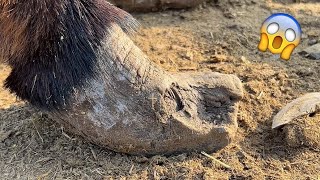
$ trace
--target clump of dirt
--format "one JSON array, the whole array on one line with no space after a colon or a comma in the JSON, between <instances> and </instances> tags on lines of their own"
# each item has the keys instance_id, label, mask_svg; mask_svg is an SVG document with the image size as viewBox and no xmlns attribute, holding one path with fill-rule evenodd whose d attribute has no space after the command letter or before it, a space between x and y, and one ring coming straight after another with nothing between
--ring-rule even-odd
<instances>
[{"instance_id":1,"label":"clump of dirt","mask_svg":"<svg viewBox=\"0 0 320 180\"><path fill-rule=\"evenodd\" d=\"M294 121L289 124L285 125L283 129L283 132L285 136L285 139L289 146L294 148L301 147L305 147L305 146L320 150L320 130L319 126L320 122L320 115L315 113L314 114L308 115L302 118L295 119Z\"/></svg>"},{"instance_id":2,"label":"clump of dirt","mask_svg":"<svg viewBox=\"0 0 320 180\"><path fill-rule=\"evenodd\" d=\"M295 131L286 136L284 131L271 129L272 118L284 105L303 94L310 92L320 91L320 61L311 60L297 54L303 49L309 46L307 42L320 38L318 31L320 27L319 18L320 4L283 4L262 0L253 0L247 1L229 0L209 3L205 6L189 10L169 11L133 15L142 23L142 28L134 39L144 52L157 64L168 71L211 71L236 74L242 81L245 91L244 97L240 104L240 110L238 116L239 127L237 136L229 146L213 154L213 156L231 166L233 169L226 169L199 153L185 154L169 156L139 157L122 154L103 149L84 141L79 137L70 134L57 124L53 122L40 112L19 101L7 91L2 89L3 81L11 70L6 67L0 65L0 169L1 179L126 179L281 179L318 179L320 175L320 160L319 149L313 148L320 132L313 128L318 127L319 121L312 117L305 119L291 129L288 125L288 130L298 129L302 136L296 136ZM262 53L258 51L259 31L262 22L274 12L285 12L294 14L300 23L304 33L301 45L295 49L290 61L283 61L270 53ZM303 142L311 142L301 148L292 147L295 141L299 143Z\"/></svg>"}]
</instances>

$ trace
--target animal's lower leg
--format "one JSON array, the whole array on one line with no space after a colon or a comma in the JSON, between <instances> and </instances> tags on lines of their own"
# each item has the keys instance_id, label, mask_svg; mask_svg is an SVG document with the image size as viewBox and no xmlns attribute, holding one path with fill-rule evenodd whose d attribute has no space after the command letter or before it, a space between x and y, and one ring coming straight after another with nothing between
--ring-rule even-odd
<instances>
[{"instance_id":1,"label":"animal's lower leg","mask_svg":"<svg viewBox=\"0 0 320 180\"><path fill-rule=\"evenodd\" d=\"M167 154L178 152L200 150L212 151L228 144L234 135L237 125L236 121L237 107L237 101L242 97L242 89L240 81L235 76L209 72L205 73L194 73L188 74L184 73L170 74L157 67L137 48L126 34L118 27L114 25L111 37L105 42L106 48L102 49L97 66L98 76L92 79L89 86L74 94L73 106L58 116L54 113L51 117L68 126L71 131L82 135L88 139L116 151L138 154L152 154L163 153Z\"/></svg>"}]
</instances>

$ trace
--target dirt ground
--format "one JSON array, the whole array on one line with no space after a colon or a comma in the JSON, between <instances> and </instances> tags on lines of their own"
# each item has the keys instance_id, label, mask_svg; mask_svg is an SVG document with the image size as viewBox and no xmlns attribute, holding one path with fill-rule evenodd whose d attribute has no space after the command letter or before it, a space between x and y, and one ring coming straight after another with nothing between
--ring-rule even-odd
<instances>
[{"instance_id":1,"label":"dirt ground","mask_svg":"<svg viewBox=\"0 0 320 180\"><path fill-rule=\"evenodd\" d=\"M242 80L245 90L245 95L240 104L240 111L238 116L239 126L237 137L230 145L212 155L232 167L232 169L225 169L199 153L185 154L169 156L140 157L117 153L100 148L66 132L57 124L53 122L40 112L19 101L7 91L1 87L4 80L10 71L6 66L0 64L0 179L301 179L320 180L320 148L305 145L289 146L281 130L271 130L272 117L286 104L304 93L320 91L320 61L307 59L297 53L308 46L311 42L320 42L320 4L310 3L299 4L281 0L274 2L262 0L223 0L216 2L208 3L194 9L170 11L134 15L143 26L135 38L136 43L149 55L150 59L169 71L212 71L235 74ZM296 49L290 61L284 61L269 53L262 53L257 50L259 39L259 31L261 23L273 12L285 12L293 14L300 22L304 34L301 45ZM306 117L309 121L320 117L316 115L312 117Z\"/></svg>"}]
</instances>

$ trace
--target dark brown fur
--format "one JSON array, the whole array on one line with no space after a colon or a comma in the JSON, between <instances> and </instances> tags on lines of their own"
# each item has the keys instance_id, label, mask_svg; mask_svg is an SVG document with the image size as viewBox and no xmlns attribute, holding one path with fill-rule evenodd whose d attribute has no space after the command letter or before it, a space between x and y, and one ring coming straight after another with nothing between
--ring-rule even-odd
<instances>
[{"instance_id":1,"label":"dark brown fur","mask_svg":"<svg viewBox=\"0 0 320 180\"><path fill-rule=\"evenodd\" d=\"M58 109L64 106L68 105L68 100L73 89L86 85L86 80L95 75L95 66L97 55L97 50L101 45L101 41L108 36L108 28L115 23L121 26L124 31L129 32L136 27L136 22L130 15L108 3L104 0L0 0L0 59L2 59L12 67L12 71L6 81L5 86L21 98L28 101L32 104L41 108L50 109Z\"/></svg>"}]
</instances>

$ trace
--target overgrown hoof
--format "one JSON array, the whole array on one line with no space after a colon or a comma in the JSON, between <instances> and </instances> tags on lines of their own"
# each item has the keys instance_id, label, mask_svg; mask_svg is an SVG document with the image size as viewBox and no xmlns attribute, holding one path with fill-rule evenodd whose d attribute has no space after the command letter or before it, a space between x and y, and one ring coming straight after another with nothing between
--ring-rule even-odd
<instances>
[{"instance_id":1,"label":"overgrown hoof","mask_svg":"<svg viewBox=\"0 0 320 180\"><path fill-rule=\"evenodd\" d=\"M142 154L146 155L161 154L169 154L182 152L201 151L206 151L211 152L224 147L230 143L236 132L237 127L237 123L236 119L238 107L237 102L242 98L242 88L240 80L235 76L209 72L211 73L204 73L186 74L182 73L174 75L172 84L161 96L149 97L150 105L137 102L133 105L119 100L118 102L110 102L106 99L96 99L90 102L84 102L67 111L68 112L52 116L54 119L63 124L72 132L79 134L95 143L106 147L115 151L133 154ZM162 112L172 112L168 114Z\"/></svg>"},{"instance_id":2,"label":"overgrown hoof","mask_svg":"<svg viewBox=\"0 0 320 180\"><path fill-rule=\"evenodd\" d=\"M177 112L172 114L172 118L170 119L171 127L172 128L167 130L173 134L166 139L167 144L163 144L160 139L157 144L159 150L163 149L160 153L186 152L195 151L204 151L211 152L222 148L229 144L235 135L237 128L237 123L238 101L242 99L243 94L242 85L239 79L235 76L209 72L210 73L194 73L192 74L180 73L174 76L178 79L177 89L183 100L182 100L181 104L183 104L182 108ZM188 91L193 91L193 93L188 93Z\"/></svg>"}]
</instances>

